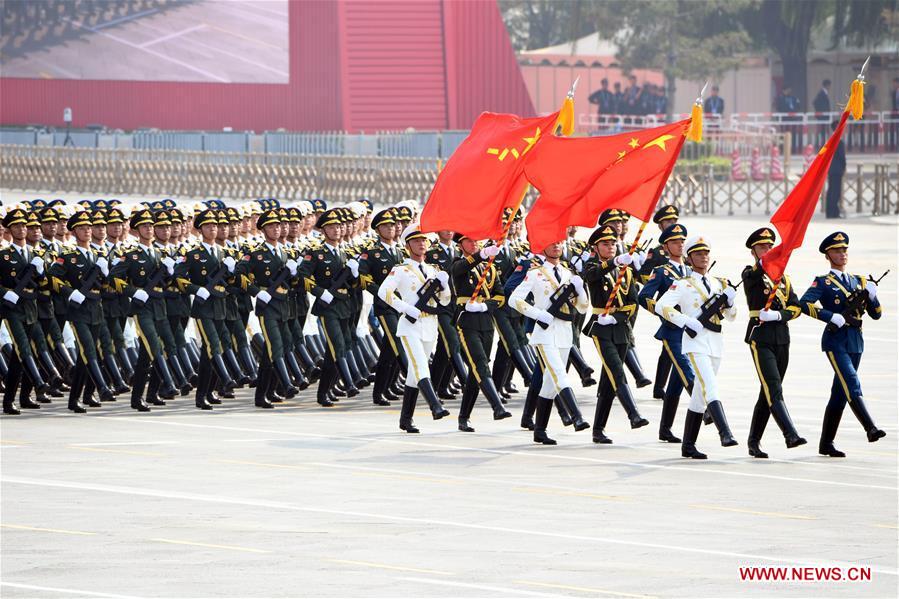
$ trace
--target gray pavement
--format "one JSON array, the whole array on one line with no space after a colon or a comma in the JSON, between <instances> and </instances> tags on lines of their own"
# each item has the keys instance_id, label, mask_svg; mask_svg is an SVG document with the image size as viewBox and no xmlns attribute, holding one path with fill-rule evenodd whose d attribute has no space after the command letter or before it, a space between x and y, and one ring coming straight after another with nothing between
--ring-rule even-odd
<instances>
[{"instance_id":1,"label":"gray pavement","mask_svg":"<svg viewBox=\"0 0 899 599\"><path fill-rule=\"evenodd\" d=\"M895 597L897 585L897 230L895 218L840 222L851 239L850 264L854 273L893 271L880 288L885 317L865 324L866 349L861 371L866 400L887 437L872 445L847 409L836 444L849 455L844 461L817 456L817 437L833 374L819 348L820 324L804 316L791 326L794 340L785 394L797 427L810 444L788 451L772 422L762 442L772 459L755 461L746 455L745 439L759 383L744 343L745 302L735 324L725 327L726 352L720 374L726 410L740 447L722 448L712 427L702 429L698 447L711 456L707 463L680 459L678 446L659 443L655 436L661 406L646 388L637 391L639 408L653 424L632 432L619 406L614 407L607 431L615 445L592 445L589 430L578 434L552 419L549 432L560 442L556 447L535 446L517 424L524 393L511 400L514 419L494 422L481 398L474 412L475 434L457 433L454 418L433 422L420 405L416 420L423 434L407 435L397 429L398 407L375 408L367 392L330 410L317 407L310 390L272 411L255 410L248 390L211 413L199 413L188 396L145 414L133 413L122 399L80 417L66 412L64 402L0 421L2 593L3 597L335 597L531 597L538 596L607 597ZM763 218L688 218L687 228L711 239L718 275L737 278L748 254L742 242ZM870 581L742 581L741 566L807 567L870 568ZM816 219L789 269L799 294L825 266L816 250L819 240L836 226ZM645 312L638 318L638 352L650 371L660 348L651 337L655 322ZM577 389L583 411L592 418L596 388ZM596 352L584 343L587 360L598 366ZM676 424L682 428L684 400ZM455 416L458 401L446 404Z\"/></svg>"}]
</instances>

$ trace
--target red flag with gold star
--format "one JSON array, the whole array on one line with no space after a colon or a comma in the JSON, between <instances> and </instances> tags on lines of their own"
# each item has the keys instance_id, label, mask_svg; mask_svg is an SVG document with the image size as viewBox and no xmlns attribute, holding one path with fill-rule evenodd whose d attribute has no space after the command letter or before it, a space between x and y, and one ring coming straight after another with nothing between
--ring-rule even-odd
<instances>
[{"instance_id":1,"label":"red flag with gold star","mask_svg":"<svg viewBox=\"0 0 899 599\"><path fill-rule=\"evenodd\" d=\"M455 151L439 175L420 217L421 231L426 232L449 230L463 234L473 239L500 239L504 231L502 217L504 208L517 206L528 186L523 171L524 157L530 153L540 139L552 137L557 124L567 128L564 117L559 119L564 110L546 116L535 118L522 118L512 114L482 113L474 125L470 134Z\"/></svg>"},{"instance_id":2,"label":"red flag with gold star","mask_svg":"<svg viewBox=\"0 0 899 599\"><path fill-rule=\"evenodd\" d=\"M644 222L650 219L686 138L691 121L687 119L669 125L609 136L585 138L565 138L549 136L525 160L525 174L528 181L541 193L525 220L531 250L537 254L550 244L565 238L567 226L594 227L600 214L607 208L622 209Z\"/></svg>"}]
</instances>

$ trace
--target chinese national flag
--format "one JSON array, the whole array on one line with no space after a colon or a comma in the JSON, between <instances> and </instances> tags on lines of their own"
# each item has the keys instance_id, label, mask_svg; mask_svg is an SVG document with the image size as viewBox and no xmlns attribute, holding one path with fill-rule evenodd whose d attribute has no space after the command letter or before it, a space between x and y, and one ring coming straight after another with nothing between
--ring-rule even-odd
<instances>
[{"instance_id":1,"label":"chinese national flag","mask_svg":"<svg viewBox=\"0 0 899 599\"><path fill-rule=\"evenodd\" d=\"M552 137L560 112L537 118L522 118L515 115L484 112L478 118L469 135L455 151L440 173L421 214L420 225L423 232L449 230L463 234L473 239L500 239L504 230L502 219L504 208L518 205L528 185L523 172L524 157L532 151L539 139Z\"/></svg>"},{"instance_id":2,"label":"chinese national flag","mask_svg":"<svg viewBox=\"0 0 899 599\"><path fill-rule=\"evenodd\" d=\"M763 257L761 264L765 272L772 280L777 281L782 277L791 254L793 250L801 246L809 223L817 206L830 165L839 143L850 111L844 111L837 127L827 142L821 149L810 167L771 218L771 222L777 229L781 236L781 243L772 249Z\"/></svg>"},{"instance_id":3,"label":"chinese national flag","mask_svg":"<svg viewBox=\"0 0 899 599\"><path fill-rule=\"evenodd\" d=\"M525 176L541 194L525 219L531 251L539 253L552 243L565 239L568 225L594 227L602 211L608 208L622 209L644 222L650 219L686 137L691 121L687 119L669 125L610 136L583 138L548 137L529 155L525 165Z\"/></svg>"}]
</instances>

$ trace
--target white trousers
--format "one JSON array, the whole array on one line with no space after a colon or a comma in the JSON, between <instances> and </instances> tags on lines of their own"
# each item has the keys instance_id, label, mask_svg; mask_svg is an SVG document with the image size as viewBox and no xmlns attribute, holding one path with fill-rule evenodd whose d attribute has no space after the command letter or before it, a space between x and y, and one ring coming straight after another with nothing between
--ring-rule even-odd
<instances>
[{"instance_id":1,"label":"white trousers","mask_svg":"<svg viewBox=\"0 0 899 599\"><path fill-rule=\"evenodd\" d=\"M686 353L694 372L694 383L689 405L689 409L695 412L704 413L708 403L719 399L717 383L717 374L722 358L698 353Z\"/></svg>"},{"instance_id":2,"label":"white trousers","mask_svg":"<svg viewBox=\"0 0 899 599\"><path fill-rule=\"evenodd\" d=\"M536 344L534 347L543 368L543 377L539 397L552 399L563 389L571 386L566 369L571 346L559 347L550 345Z\"/></svg>"},{"instance_id":3,"label":"white trousers","mask_svg":"<svg viewBox=\"0 0 899 599\"><path fill-rule=\"evenodd\" d=\"M398 337L405 351L408 361L408 366L404 384L409 387L417 387L418 383L421 379L430 378L429 363L429 358L435 349L437 340L423 341L419 336L402 336Z\"/></svg>"}]
</instances>

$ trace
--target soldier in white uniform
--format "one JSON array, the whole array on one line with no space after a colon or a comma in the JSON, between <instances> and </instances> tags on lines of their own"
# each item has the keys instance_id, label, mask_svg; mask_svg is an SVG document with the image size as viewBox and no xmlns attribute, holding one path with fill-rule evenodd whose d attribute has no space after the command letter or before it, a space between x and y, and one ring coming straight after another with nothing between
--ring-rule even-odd
<instances>
[{"instance_id":1,"label":"soldier in white uniform","mask_svg":"<svg viewBox=\"0 0 899 599\"><path fill-rule=\"evenodd\" d=\"M583 420L566 372L566 367L573 342L572 318L575 312L585 313L589 306L589 302L582 278L560 264L564 243L560 241L545 248L540 261L530 268L524 279L509 298L509 304L516 310L537 323L531 334L529 344L536 349L543 371L543 378L537 402L534 442L555 446L556 442L547 436L546 429L554 398L558 395L567 408L577 431L589 428L589 424ZM569 285L573 287L576 296L562 307L558 317L548 311L553 301L553 294L559 289ZM526 301L530 294L534 303Z\"/></svg>"},{"instance_id":2,"label":"soldier in white uniform","mask_svg":"<svg viewBox=\"0 0 899 599\"><path fill-rule=\"evenodd\" d=\"M707 276L710 263L710 245L702 236L689 239L686 243L684 249L693 270L690 275L674 282L655 304L655 312L675 325L685 329L682 344L682 351L688 358L695 374L695 379L686 418L681 456L696 459L706 459L706 455L696 450L695 443L706 407L718 429L722 445L726 447L738 445L728 426L720 400L716 378L723 353L723 336L721 332L721 316L732 321L736 315L734 304L736 291L726 279ZM698 318L701 314L701 307L709 298L720 295L725 299L721 310L704 325ZM686 333L693 331L695 336Z\"/></svg>"},{"instance_id":3,"label":"soldier in white uniform","mask_svg":"<svg viewBox=\"0 0 899 599\"><path fill-rule=\"evenodd\" d=\"M425 396L435 421L450 414L440 403L431 381L429 367L429 359L435 348L438 338L438 303L445 306L451 301L451 294L447 273L423 261L431 241L421 230L416 222L404 229L401 237L409 256L400 264L395 265L378 289L378 297L401 314L396 333L408 357L408 362L400 421L400 428L408 433L419 433L412 420L419 391ZM419 291L426 285L437 285L437 290L423 306L419 306Z\"/></svg>"}]
</instances>

